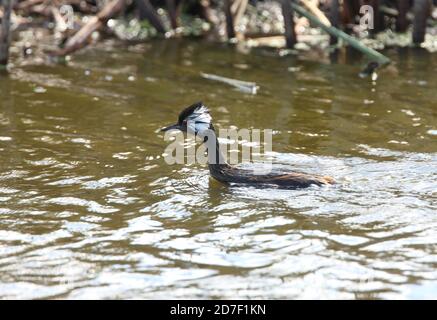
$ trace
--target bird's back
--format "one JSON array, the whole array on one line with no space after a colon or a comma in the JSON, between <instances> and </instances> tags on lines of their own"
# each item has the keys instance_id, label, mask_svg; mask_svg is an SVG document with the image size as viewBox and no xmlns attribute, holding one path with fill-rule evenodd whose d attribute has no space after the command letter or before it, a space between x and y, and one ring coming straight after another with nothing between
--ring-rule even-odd
<instances>
[{"instance_id":1,"label":"bird's back","mask_svg":"<svg viewBox=\"0 0 437 320\"><path fill-rule=\"evenodd\" d=\"M221 182L230 183L258 185L274 185L289 188L305 188L314 185L323 185L334 184L335 182L333 178L326 176L310 175L302 173L272 173L261 175L253 174L253 170L242 169L228 165L210 165L210 172L213 177Z\"/></svg>"}]
</instances>

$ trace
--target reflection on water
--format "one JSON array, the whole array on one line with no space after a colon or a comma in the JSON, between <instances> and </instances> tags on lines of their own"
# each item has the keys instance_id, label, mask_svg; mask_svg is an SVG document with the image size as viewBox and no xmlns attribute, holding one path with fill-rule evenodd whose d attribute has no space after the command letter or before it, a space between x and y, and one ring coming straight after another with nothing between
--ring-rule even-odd
<instances>
[{"instance_id":1,"label":"reflection on water","mask_svg":"<svg viewBox=\"0 0 437 320\"><path fill-rule=\"evenodd\" d=\"M122 49L98 49L81 53L65 66L26 62L14 68L9 78L0 77L0 298L432 298L437 296L437 231L436 200L437 184L436 101L435 97L437 62L436 55L416 51L388 52L396 61L395 66L382 72L377 83L357 78L357 64L292 57L275 57L262 51L246 55L220 45L194 43L187 41L158 42ZM273 128L274 161L280 168L332 175L340 183L334 186L301 190L275 190L225 186L209 178L204 166L168 166L161 156L167 144L157 129L174 121L181 107L202 99L210 108L218 127ZM260 89L257 95L248 95L202 78L200 71L258 83Z\"/></svg>"}]
</instances>

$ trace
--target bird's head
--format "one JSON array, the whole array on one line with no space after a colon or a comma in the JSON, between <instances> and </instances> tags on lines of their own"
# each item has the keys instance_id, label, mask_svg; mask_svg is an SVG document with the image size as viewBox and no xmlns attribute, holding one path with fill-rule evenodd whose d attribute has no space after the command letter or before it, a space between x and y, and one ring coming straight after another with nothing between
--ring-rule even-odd
<instances>
[{"instance_id":1,"label":"bird's head","mask_svg":"<svg viewBox=\"0 0 437 320\"><path fill-rule=\"evenodd\" d=\"M195 135L204 136L209 129L212 129L212 125L211 122L212 118L207 107L202 104L202 102L198 102L184 109L179 115L177 123L166 127L161 129L161 131L178 130L195 134Z\"/></svg>"}]
</instances>

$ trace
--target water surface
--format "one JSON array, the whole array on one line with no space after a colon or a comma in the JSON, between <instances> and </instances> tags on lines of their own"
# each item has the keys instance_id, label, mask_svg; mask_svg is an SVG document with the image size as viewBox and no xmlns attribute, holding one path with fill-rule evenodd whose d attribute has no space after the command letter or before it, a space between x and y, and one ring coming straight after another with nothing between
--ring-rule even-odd
<instances>
[{"instance_id":1,"label":"water surface","mask_svg":"<svg viewBox=\"0 0 437 320\"><path fill-rule=\"evenodd\" d=\"M306 55L281 57L262 49L246 54L227 46L186 40L170 40L132 46L104 45L81 52L65 65L48 63L43 60L17 58L9 76L0 76L0 298L311 298L437 298L437 112L436 89L437 55L408 49L386 51L395 64L380 74L377 82L356 77L362 62L340 54L336 62L315 52ZM225 186L210 178L206 166L167 165L162 156L166 145L159 128L174 122L181 108L201 99L208 105L218 127L273 129L273 160L280 168L334 176L339 183L331 187L314 187L303 190L280 190ZM226 85L201 78L200 71L257 83L260 87L257 95L244 94Z\"/></svg>"}]
</instances>

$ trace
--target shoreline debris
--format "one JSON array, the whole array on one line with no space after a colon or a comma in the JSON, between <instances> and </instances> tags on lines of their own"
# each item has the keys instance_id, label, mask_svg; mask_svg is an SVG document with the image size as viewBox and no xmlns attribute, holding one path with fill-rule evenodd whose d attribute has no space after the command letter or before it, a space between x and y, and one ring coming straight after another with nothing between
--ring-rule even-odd
<instances>
[{"instance_id":1,"label":"shoreline debris","mask_svg":"<svg viewBox=\"0 0 437 320\"><path fill-rule=\"evenodd\" d=\"M63 56L73 52L84 47L87 43L92 34L104 25L109 19L122 10L125 5L125 0L113 0L106 4L100 12L96 15L90 18L86 24L77 32L70 38L65 41L64 47L60 49L50 53L56 56Z\"/></svg>"},{"instance_id":2,"label":"shoreline debris","mask_svg":"<svg viewBox=\"0 0 437 320\"><path fill-rule=\"evenodd\" d=\"M376 62L381 66L388 65L391 61L389 58L380 53L373 49L366 46L361 42L353 37L340 30L336 28L331 25L326 25L315 16L310 13L298 4L291 2L292 7L296 12L305 17L312 23L319 27L331 35L341 39L350 45L367 56L372 60Z\"/></svg>"}]
</instances>

